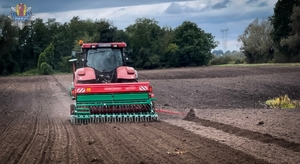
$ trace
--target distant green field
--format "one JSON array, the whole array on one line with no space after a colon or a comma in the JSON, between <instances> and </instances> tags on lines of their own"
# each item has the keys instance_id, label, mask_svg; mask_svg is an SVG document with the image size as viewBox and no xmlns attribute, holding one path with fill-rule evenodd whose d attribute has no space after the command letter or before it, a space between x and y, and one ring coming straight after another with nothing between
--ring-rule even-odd
<instances>
[{"instance_id":1,"label":"distant green field","mask_svg":"<svg viewBox=\"0 0 300 164\"><path fill-rule=\"evenodd\" d=\"M255 66L300 66L300 63L264 63L260 64L231 64L215 65L211 65L211 67L218 67L235 66L240 66L244 67ZM9 75L12 76L34 76L39 75L38 70L36 69L32 69L25 72L21 73L16 73ZM52 73L55 74L70 74L72 73L57 72ZM158 70L160 69L155 69ZM170 69L169 67L168 69ZM139 70L138 68L137 70Z\"/></svg>"},{"instance_id":2,"label":"distant green field","mask_svg":"<svg viewBox=\"0 0 300 164\"><path fill-rule=\"evenodd\" d=\"M231 64L217 65L213 65L216 66L300 66L300 63L262 63L260 64Z\"/></svg>"}]
</instances>

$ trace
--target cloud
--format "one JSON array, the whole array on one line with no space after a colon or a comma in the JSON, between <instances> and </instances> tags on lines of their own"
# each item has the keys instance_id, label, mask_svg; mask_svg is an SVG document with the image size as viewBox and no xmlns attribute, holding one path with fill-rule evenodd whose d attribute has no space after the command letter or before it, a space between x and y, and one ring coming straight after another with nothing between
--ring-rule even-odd
<instances>
[{"instance_id":1,"label":"cloud","mask_svg":"<svg viewBox=\"0 0 300 164\"><path fill-rule=\"evenodd\" d=\"M247 6L244 1L243 3L240 1L235 1L229 6L220 10L212 10L209 3L208 5L192 4L183 3L181 4L177 3L173 3L169 5L165 12L169 14L180 14L180 17L174 16L168 19L169 25L173 22L178 22L184 20L188 20L195 21L199 23L208 23L214 24L230 22L235 22L249 19L253 20L256 18L263 19L267 18L273 14L272 6L269 5L260 7L254 6ZM188 11L187 13L187 9L189 9Z\"/></svg>"},{"instance_id":2,"label":"cloud","mask_svg":"<svg viewBox=\"0 0 300 164\"><path fill-rule=\"evenodd\" d=\"M256 3L260 0L249 0L245 3L247 4L251 4Z\"/></svg>"},{"instance_id":3,"label":"cloud","mask_svg":"<svg viewBox=\"0 0 300 164\"><path fill-rule=\"evenodd\" d=\"M268 6L268 3L265 1L260 3L259 2L258 7L263 7Z\"/></svg>"},{"instance_id":4,"label":"cloud","mask_svg":"<svg viewBox=\"0 0 300 164\"><path fill-rule=\"evenodd\" d=\"M223 0L225 1L217 3L211 7L213 8L211 9L220 9L228 7L226 6L232 1L228 0Z\"/></svg>"},{"instance_id":5,"label":"cloud","mask_svg":"<svg viewBox=\"0 0 300 164\"><path fill-rule=\"evenodd\" d=\"M172 2L164 12L168 14L176 14L185 13L192 12L196 12L200 11L199 8L194 8L187 5L174 2L173 3Z\"/></svg>"},{"instance_id":6,"label":"cloud","mask_svg":"<svg viewBox=\"0 0 300 164\"><path fill-rule=\"evenodd\" d=\"M3 9L8 9L12 7L13 6L10 6L6 4L5 4L0 7Z\"/></svg>"},{"instance_id":7,"label":"cloud","mask_svg":"<svg viewBox=\"0 0 300 164\"><path fill-rule=\"evenodd\" d=\"M95 9L104 8L116 7L133 6L139 5L156 4L163 3L178 2L191 1L195 1L193 0L141 0L105 0L107 1L102 0L97 1L77 0L68 1L62 0L53 0L49 1L43 0L38 3L37 0L26 0L25 4L32 7L33 11L33 12L37 13L50 12L59 12L75 10ZM8 6L14 6L21 2L18 0L1 0L1 4ZM0 14L2 14L1 12L0 10Z\"/></svg>"},{"instance_id":8,"label":"cloud","mask_svg":"<svg viewBox=\"0 0 300 164\"><path fill-rule=\"evenodd\" d=\"M181 5L177 3L173 3L175 2L171 3L169 7L165 10L165 13L172 14L177 14L182 12L182 5Z\"/></svg>"},{"instance_id":9,"label":"cloud","mask_svg":"<svg viewBox=\"0 0 300 164\"><path fill-rule=\"evenodd\" d=\"M262 1L264 0L248 0L246 3L246 4L259 7L264 7L269 5L267 1L267 0Z\"/></svg>"}]
</instances>

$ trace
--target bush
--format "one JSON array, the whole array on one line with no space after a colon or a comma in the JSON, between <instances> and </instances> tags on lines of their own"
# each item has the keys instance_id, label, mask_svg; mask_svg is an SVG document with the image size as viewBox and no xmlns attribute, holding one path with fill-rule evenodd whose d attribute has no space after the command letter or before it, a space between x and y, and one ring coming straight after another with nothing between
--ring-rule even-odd
<instances>
[{"instance_id":1,"label":"bush","mask_svg":"<svg viewBox=\"0 0 300 164\"><path fill-rule=\"evenodd\" d=\"M276 51L274 53L274 57L272 61L274 63L285 63L289 61L288 57L284 54Z\"/></svg>"},{"instance_id":2,"label":"bush","mask_svg":"<svg viewBox=\"0 0 300 164\"><path fill-rule=\"evenodd\" d=\"M50 75L54 72L52 66L51 66L45 62L43 62L42 64L41 62L40 69L39 70L40 74L45 75Z\"/></svg>"},{"instance_id":3,"label":"bush","mask_svg":"<svg viewBox=\"0 0 300 164\"><path fill-rule=\"evenodd\" d=\"M242 59L237 58L234 63L235 64L243 64L244 62L244 60Z\"/></svg>"},{"instance_id":4,"label":"bush","mask_svg":"<svg viewBox=\"0 0 300 164\"><path fill-rule=\"evenodd\" d=\"M226 56L221 56L215 57L210 61L210 65L215 65L230 64L240 64L244 63L244 59L243 58L232 55L224 55Z\"/></svg>"},{"instance_id":5,"label":"bush","mask_svg":"<svg viewBox=\"0 0 300 164\"><path fill-rule=\"evenodd\" d=\"M291 101L289 97L287 96L289 95L285 95L283 96L282 96L269 100L266 101L266 105L267 105L272 108L279 108L290 109L299 108L300 106L300 101L295 100Z\"/></svg>"},{"instance_id":6,"label":"bush","mask_svg":"<svg viewBox=\"0 0 300 164\"><path fill-rule=\"evenodd\" d=\"M61 62L57 63L60 71L62 72L66 72L68 73L72 72L72 63L69 62L69 59L73 58L71 56L67 56L65 57L61 57Z\"/></svg>"}]
</instances>

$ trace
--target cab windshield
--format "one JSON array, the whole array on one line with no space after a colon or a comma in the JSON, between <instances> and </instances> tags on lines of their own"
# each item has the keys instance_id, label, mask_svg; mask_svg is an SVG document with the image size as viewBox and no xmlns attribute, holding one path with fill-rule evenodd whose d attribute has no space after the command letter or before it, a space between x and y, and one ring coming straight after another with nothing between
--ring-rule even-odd
<instances>
[{"instance_id":1,"label":"cab windshield","mask_svg":"<svg viewBox=\"0 0 300 164\"><path fill-rule=\"evenodd\" d=\"M87 56L87 66L97 69L98 71L105 72L111 71L120 66L123 65L121 49L104 48L100 48L102 49L89 50Z\"/></svg>"}]
</instances>

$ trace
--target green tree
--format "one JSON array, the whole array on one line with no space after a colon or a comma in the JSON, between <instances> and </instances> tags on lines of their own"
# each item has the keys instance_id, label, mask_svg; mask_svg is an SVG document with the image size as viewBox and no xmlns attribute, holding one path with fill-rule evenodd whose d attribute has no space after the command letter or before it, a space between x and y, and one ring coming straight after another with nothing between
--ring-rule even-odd
<instances>
[{"instance_id":1,"label":"green tree","mask_svg":"<svg viewBox=\"0 0 300 164\"><path fill-rule=\"evenodd\" d=\"M177 64L175 63L171 63L175 61L173 59L172 61L172 56L176 56L178 48L178 46L177 45L172 43L174 38L174 30L170 27L165 27L161 28L159 35L157 39L153 41L153 51L157 54L159 54L160 64L160 66L165 67L173 67ZM171 49L175 47L173 46L177 47L175 49Z\"/></svg>"},{"instance_id":2,"label":"green tree","mask_svg":"<svg viewBox=\"0 0 300 164\"><path fill-rule=\"evenodd\" d=\"M291 52L292 61L297 62L295 61L300 61L300 24L300 6L294 6L292 16L291 14L290 21L291 22L289 25L291 29L291 31L288 37L281 40L281 46L288 46Z\"/></svg>"},{"instance_id":3,"label":"green tree","mask_svg":"<svg viewBox=\"0 0 300 164\"><path fill-rule=\"evenodd\" d=\"M128 43L129 39L129 38L125 31L123 30L118 30L116 31L115 32L113 37L113 41L116 42L123 42Z\"/></svg>"},{"instance_id":4,"label":"green tree","mask_svg":"<svg viewBox=\"0 0 300 164\"><path fill-rule=\"evenodd\" d=\"M288 37L290 34L292 29L291 28L289 25L290 23L290 17L293 11L293 7L294 5L298 6L300 5L300 1L298 0L279 0L275 5L274 10L274 14L270 18L271 21L273 26L273 30L271 34L276 50L277 50L285 55L289 58L290 54L289 50L287 45L283 45L283 46L280 44L281 40Z\"/></svg>"},{"instance_id":5,"label":"green tree","mask_svg":"<svg viewBox=\"0 0 300 164\"><path fill-rule=\"evenodd\" d=\"M18 62L20 67L20 71L26 71L36 66L36 58L34 58L33 53L33 46L32 31L32 25L28 26L26 26L21 30L19 30L19 36L17 50L14 55L14 59Z\"/></svg>"},{"instance_id":6,"label":"green tree","mask_svg":"<svg viewBox=\"0 0 300 164\"><path fill-rule=\"evenodd\" d=\"M178 55L178 51L179 47L174 43L170 43L167 47L167 48L164 54L166 60L165 61L165 66L168 67L179 67L180 65L179 57Z\"/></svg>"},{"instance_id":7,"label":"green tree","mask_svg":"<svg viewBox=\"0 0 300 164\"><path fill-rule=\"evenodd\" d=\"M44 74L46 70L47 74L53 71L49 71L49 70L53 70L52 63L53 63L54 55L54 47L52 43L39 55L39 57L37 65L38 69L42 72L40 73Z\"/></svg>"},{"instance_id":8,"label":"green tree","mask_svg":"<svg viewBox=\"0 0 300 164\"><path fill-rule=\"evenodd\" d=\"M117 27L113 25L114 24L110 21L106 19L100 19L100 20L95 22L97 27L97 31L98 35L96 37L95 41L98 42L113 42L116 34L117 32Z\"/></svg>"},{"instance_id":9,"label":"green tree","mask_svg":"<svg viewBox=\"0 0 300 164\"><path fill-rule=\"evenodd\" d=\"M39 73L43 75L49 75L53 73L53 70L51 66L45 62L41 63L39 70Z\"/></svg>"},{"instance_id":10,"label":"green tree","mask_svg":"<svg viewBox=\"0 0 300 164\"><path fill-rule=\"evenodd\" d=\"M69 61L71 58L71 56L64 56L66 57L61 57L61 62L58 63L59 67L60 67L60 71L65 72L66 72L70 73L72 70L71 63Z\"/></svg>"},{"instance_id":11,"label":"green tree","mask_svg":"<svg viewBox=\"0 0 300 164\"><path fill-rule=\"evenodd\" d=\"M189 21L184 21L183 23L174 30L174 42L179 48L178 52L179 56L180 66L200 66L208 64L209 60L213 59L212 58L211 50L216 47L217 47L218 42L214 41L214 37L209 33L205 33L202 29L197 26L197 24Z\"/></svg>"},{"instance_id":12,"label":"green tree","mask_svg":"<svg viewBox=\"0 0 300 164\"><path fill-rule=\"evenodd\" d=\"M132 60L134 61L134 65L135 67L144 68L155 68L159 66L160 62L160 57L156 51L155 50L155 46L156 42L159 38L160 33L161 29L158 23L155 19L141 18L137 18L134 24L131 25L126 28L126 32L129 38L129 44L131 49L132 47L133 53Z\"/></svg>"},{"instance_id":13,"label":"green tree","mask_svg":"<svg viewBox=\"0 0 300 164\"><path fill-rule=\"evenodd\" d=\"M273 55L271 51L273 44L272 39L270 35L272 28L271 22L267 20L262 20L260 21L256 18L253 22L248 25L243 34L239 35L238 40L238 41L243 43L241 49L245 55L248 63L262 63L269 62L273 59Z\"/></svg>"},{"instance_id":14,"label":"green tree","mask_svg":"<svg viewBox=\"0 0 300 164\"><path fill-rule=\"evenodd\" d=\"M17 51L19 35L18 37L18 31L17 27L11 26L11 21L8 17L4 15L0 15L0 26L1 30L0 39L0 75L6 75L10 74L14 72L18 72L19 70L19 66L17 62L14 57L15 52Z\"/></svg>"},{"instance_id":15,"label":"green tree","mask_svg":"<svg viewBox=\"0 0 300 164\"><path fill-rule=\"evenodd\" d=\"M51 35L48 29L43 21L43 19L37 18L34 22L33 20L31 33L32 37L32 54L35 63L37 63L39 56L44 49L50 44L52 39L51 40Z\"/></svg>"}]
</instances>

